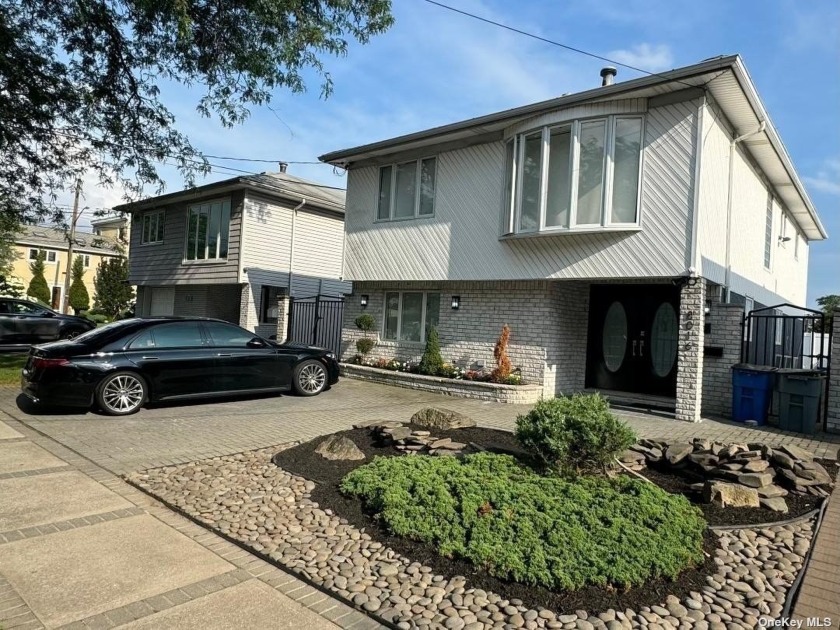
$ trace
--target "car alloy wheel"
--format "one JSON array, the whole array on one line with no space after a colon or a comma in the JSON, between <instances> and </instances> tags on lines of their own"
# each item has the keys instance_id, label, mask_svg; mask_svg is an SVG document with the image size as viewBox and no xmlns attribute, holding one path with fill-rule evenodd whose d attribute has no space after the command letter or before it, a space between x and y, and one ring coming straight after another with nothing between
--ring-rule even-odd
<instances>
[{"instance_id":1,"label":"car alloy wheel","mask_svg":"<svg viewBox=\"0 0 840 630\"><path fill-rule=\"evenodd\" d=\"M319 393L324 388L326 381L326 371L320 363L314 361L304 365L298 375L298 383L301 390L310 395Z\"/></svg>"},{"instance_id":2,"label":"car alloy wheel","mask_svg":"<svg viewBox=\"0 0 840 630\"><path fill-rule=\"evenodd\" d=\"M101 400L107 411L116 414L128 414L137 410L143 403L145 396L145 387L139 378L130 374L120 374L111 378L104 384L101 394Z\"/></svg>"}]
</instances>

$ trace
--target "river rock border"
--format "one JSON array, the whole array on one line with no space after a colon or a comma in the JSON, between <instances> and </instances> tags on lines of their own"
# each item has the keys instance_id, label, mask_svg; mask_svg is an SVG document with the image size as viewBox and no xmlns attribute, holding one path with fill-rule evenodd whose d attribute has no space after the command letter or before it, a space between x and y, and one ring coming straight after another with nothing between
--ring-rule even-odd
<instances>
[{"instance_id":1,"label":"river rock border","mask_svg":"<svg viewBox=\"0 0 840 630\"><path fill-rule=\"evenodd\" d=\"M667 595L660 604L635 610L559 611L528 607L518 600L507 600L494 593L471 587L464 576L445 577L385 547L329 510L323 510L309 497L316 484L280 469L271 462L273 454L285 447L275 447L128 474L125 479L209 528L257 552L290 571L349 602L380 621L401 628L445 628L451 630L482 630L491 628L627 629L634 628L720 630L757 628L761 618L778 619L788 591L802 567L814 533L814 518L769 527L714 531L719 543L714 560L717 570L702 589L681 599Z\"/></svg>"}]
</instances>

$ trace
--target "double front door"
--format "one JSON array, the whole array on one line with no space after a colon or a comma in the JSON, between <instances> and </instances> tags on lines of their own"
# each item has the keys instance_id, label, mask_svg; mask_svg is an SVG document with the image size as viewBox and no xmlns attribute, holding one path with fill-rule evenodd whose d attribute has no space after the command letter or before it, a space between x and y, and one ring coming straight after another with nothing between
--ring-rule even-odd
<instances>
[{"instance_id":1,"label":"double front door","mask_svg":"<svg viewBox=\"0 0 840 630\"><path fill-rule=\"evenodd\" d=\"M679 289L671 285L653 285L629 284L625 285L595 285L591 286L588 334L586 386L591 388L674 397L676 393L676 384L678 337Z\"/></svg>"}]
</instances>

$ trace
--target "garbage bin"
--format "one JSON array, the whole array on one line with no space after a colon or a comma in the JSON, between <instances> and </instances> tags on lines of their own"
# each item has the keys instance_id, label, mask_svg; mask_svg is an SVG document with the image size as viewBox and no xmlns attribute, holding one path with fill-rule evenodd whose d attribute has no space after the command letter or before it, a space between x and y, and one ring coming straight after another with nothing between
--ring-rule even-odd
<instances>
[{"instance_id":1,"label":"garbage bin","mask_svg":"<svg viewBox=\"0 0 840 630\"><path fill-rule=\"evenodd\" d=\"M783 430L808 434L815 434L819 413L819 409L824 377L819 371L796 369L779 369L776 388L779 393L779 428Z\"/></svg>"},{"instance_id":2,"label":"garbage bin","mask_svg":"<svg viewBox=\"0 0 840 630\"><path fill-rule=\"evenodd\" d=\"M759 425L766 425L775 380L776 368L746 364L738 364L732 367L733 398L732 415L733 420L741 422L753 420Z\"/></svg>"}]
</instances>

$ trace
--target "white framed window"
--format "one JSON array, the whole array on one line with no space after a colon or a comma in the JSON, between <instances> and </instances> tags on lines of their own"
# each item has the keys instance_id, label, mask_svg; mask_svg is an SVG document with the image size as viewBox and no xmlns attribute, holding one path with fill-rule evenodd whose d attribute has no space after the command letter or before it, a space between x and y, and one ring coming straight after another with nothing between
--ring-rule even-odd
<instances>
[{"instance_id":1,"label":"white framed window","mask_svg":"<svg viewBox=\"0 0 840 630\"><path fill-rule=\"evenodd\" d=\"M189 261L212 260L223 260L227 258L229 243L230 217L230 199L205 202L188 207L186 238L184 260Z\"/></svg>"},{"instance_id":2,"label":"white framed window","mask_svg":"<svg viewBox=\"0 0 840 630\"><path fill-rule=\"evenodd\" d=\"M162 243L164 239L164 234L165 212L162 210L144 213L142 220L141 244L153 244Z\"/></svg>"},{"instance_id":3,"label":"white framed window","mask_svg":"<svg viewBox=\"0 0 840 630\"><path fill-rule=\"evenodd\" d=\"M573 121L522 133L509 140L506 147L505 191L503 221L503 234L569 231L630 227L638 226L640 222L640 190L644 118L640 116L609 116L601 118Z\"/></svg>"},{"instance_id":4,"label":"white framed window","mask_svg":"<svg viewBox=\"0 0 840 630\"><path fill-rule=\"evenodd\" d=\"M382 166L379 171L379 193L377 207L377 221L399 220L434 216L437 157L427 157L406 162Z\"/></svg>"},{"instance_id":5,"label":"white framed window","mask_svg":"<svg viewBox=\"0 0 840 630\"><path fill-rule=\"evenodd\" d=\"M32 261L36 260L39 252L45 252L45 259L44 259L46 263L55 263L57 259L57 252L54 250L42 250L34 248L29 248L29 260Z\"/></svg>"},{"instance_id":6,"label":"white framed window","mask_svg":"<svg viewBox=\"0 0 840 630\"><path fill-rule=\"evenodd\" d=\"M89 269L91 262L91 256L89 255L82 255L84 267Z\"/></svg>"},{"instance_id":7,"label":"white framed window","mask_svg":"<svg viewBox=\"0 0 840 630\"><path fill-rule=\"evenodd\" d=\"M764 261L764 267L769 270L771 266L771 260L773 221L773 206L772 195L768 194L766 211L765 234Z\"/></svg>"},{"instance_id":8,"label":"white framed window","mask_svg":"<svg viewBox=\"0 0 840 630\"><path fill-rule=\"evenodd\" d=\"M386 292L385 297L383 324L383 339L388 340L416 342L425 342L429 329L438 326L440 311L440 292L416 292L408 291L402 292Z\"/></svg>"}]
</instances>

